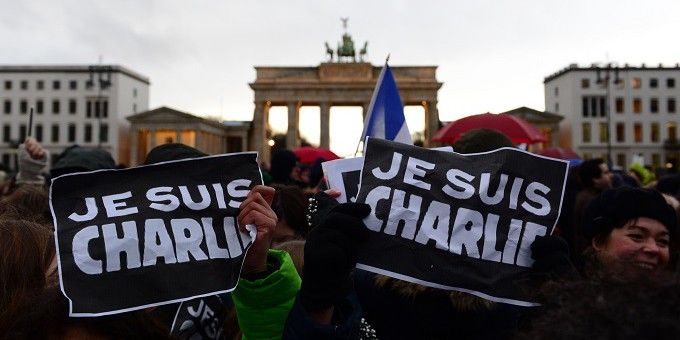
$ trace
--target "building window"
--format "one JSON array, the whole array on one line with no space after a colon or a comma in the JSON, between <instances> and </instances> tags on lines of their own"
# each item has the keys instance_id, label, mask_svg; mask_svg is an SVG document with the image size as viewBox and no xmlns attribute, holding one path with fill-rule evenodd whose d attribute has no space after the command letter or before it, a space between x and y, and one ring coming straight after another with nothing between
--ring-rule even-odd
<instances>
[{"instance_id":1,"label":"building window","mask_svg":"<svg viewBox=\"0 0 680 340\"><path fill-rule=\"evenodd\" d=\"M54 80L52 84L52 89L55 90L59 90L61 86L61 82L58 80Z\"/></svg>"},{"instance_id":2,"label":"building window","mask_svg":"<svg viewBox=\"0 0 680 340\"><path fill-rule=\"evenodd\" d=\"M4 103L4 113L7 114L11 114L12 108L12 104L10 100L5 100Z\"/></svg>"},{"instance_id":3,"label":"building window","mask_svg":"<svg viewBox=\"0 0 680 340\"><path fill-rule=\"evenodd\" d=\"M7 142L6 143L10 142L11 138L11 125L7 124L3 126L3 142Z\"/></svg>"},{"instance_id":4,"label":"building window","mask_svg":"<svg viewBox=\"0 0 680 340\"><path fill-rule=\"evenodd\" d=\"M638 114L641 113L642 106L642 102L640 98L634 98L633 101L633 112Z\"/></svg>"},{"instance_id":5,"label":"building window","mask_svg":"<svg viewBox=\"0 0 680 340\"><path fill-rule=\"evenodd\" d=\"M137 94L138 94L137 88L133 88L133 97L136 98L137 98ZM557 88L555 88L555 96L557 96L558 95Z\"/></svg>"},{"instance_id":6,"label":"building window","mask_svg":"<svg viewBox=\"0 0 680 340\"><path fill-rule=\"evenodd\" d=\"M559 112L559 103L555 103L555 112Z\"/></svg>"},{"instance_id":7,"label":"building window","mask_svg":"<svg viewBox=\"0 0 680 340\"><path fill-rule=\"evenodd\" d=\"M92 108L93 102L89 100L88 100L86 104L86 116L87 118L91 118L92 114Z\"/></svg>"},{"instance_id":8,"label":"building window","mask_svg":"<svg viewBox=\"0 0 680 340\"><path fill-rule=\"evenodd\" d=\"M589 116L596 117L606 117L606 100L605 96L582 96L582 112L584 118Z\"/></svg>"},{"instance_id":9,"label":"building window","mask_svg":"<svg viewBox=\"0 0 680 340\"><path fill-rule=\"evenodd\" d=\"M108 141L108 131L109 133L108 125L106 124L102 124L100 125L99 138L100 142L105 143L109 142Z\"/></svg>"},{"instance_id":10,"label":"building window","mask_svg":"<svg viewBox=\"0 0 680 340\"><path fill-rule=\"evenodd\" d=\"M9 154L3 154L2 157L2 162L7 168L11 168L11 155Z\"/></svg>"},{"instance_id":11,"label":"building window","mask_svg":"<svg viewBox=\"0 0 680 340\"><path fill-rule=\"evenodd\" d=\"M581 88L589 88L590 83L589 79L585 78L584 78L582 79L581 80Z\"/></svg>"},{"instance_id":12,"label":"building window","mask_svg":"<svg viewBox=\"0 0 680 340\"><path fill-rule=\"evenodd\" d=\"M39 99L36 102L36 113L39 114L43 114L44 110L44 104L43 100Z\"/></svg>"},{"instance_id":13,"label":"building window","mask_svg":"<svg viewBox=\"0 0 680 340\"><path fill-rule=\"evenodd\" d=\"M660 126L658 122L652 122L651 125L651 131L650 135L651 141L652 142L658 143L660 139Z\"/></svg>"},{"instance_id":14,"label":"building window","mask_svg":"<svg viewBox=\"0 0 680 340\"><path fill-rule=\"evenodd\" d=\"M27 90L28 88L28 81L26 80L22 80L20 83L20 89L23 90Z\"/></svg>"},{"instance_id":15,"label":"building window","mask_svg":"<svg viewBox=\"0 0 680 340\"><path fill-rule=\"evenodd\" d=\"M54 143L58 143L59 141L59 131L60 133L59 125L57 124L53 124L51 128L51 142Z\"/></svg>"},{"instance_id":16,"label":"building window","mask_svg":"<svg viewBox=\"0 0 680 340\"><path fill-rule=\"evenodd\" d=\"M84 142L88 143L92 142L92 125L90 124L85 124L84 133Z\"/></svg>"},{"instance_id":17,"label":"building window","mask_svg":"<svg viewBox=\"0 0 680 340\"><path fill-rule=\"evenodd\" d=\"M35 137L38 142L42 142L43 140L43 126L40 124L36 124L35 129Z\"/></svg>"},{"instance_id":18,"label":"building window","mask_svg":"<svg viewBox=\"0 0 680 340\"><path fill-rule=\"evenodd\" d=\"M616 123L616 138L617 142L625 142L625 124L621 122L617 122L619 123Z\"/></svg>"},{"instance_id":19,"label":"building window","mask_svg":"<svg viewBox=\"0 0 680 340\"><path fill-rule=\"evenodd\" d=\"M676 111L676 102L675 98L668 98L667 103L667 112L670 113L675 113Z\"/></svg>"},{"instance_id":20,"label":"building window","mask_svg":"<svg viewBox=\"0 0 680 340\"><path fill-rule=\"evenodd\" d=\"M667 88L675 88L675 79L673 78L667 78L666 81Z\"/></svg>"},{"instance_id":21,"label":"building window","mask_svg":"<svg viewBox=\"0 0 680 340\"><path fill-rule=\"evenodd\" d=\"M22 142L26 139L27 133L27 127L25 124L21 124L19 128L19 141Z\"/></svg>"},{"instance_id":22,"label":"building window","mask_svg":"<svg viewBox=\"0 0 680 340\"><path fill-rule=\"evenodd\" d=\"M659 103L658 98L651 98L650 101L650 111L653 113L658 113L659 109Z\"/></svg>"},{"instance_id":23,"label":"building window","mask_svg":"<svg viewBox=\"0 0 680 340\"><path fill-rule=\"evenodd\" d=\"M670 140L675 142L676 140L677 142L677 127L675 123L673 122L669 122L667 126L668 138Z\"/></svg>"},{"instance_id":24,"label":"building window","mask_svg":"<svg viewBox=\"0 0 680 340\"><path fill-rule=\"evenodd\" d=\"M582 123L582 139L583 143L590 143L591 141L591 125L589 122L586 122Z\"/></svg>"},{"instance_id":25,"label":"building window","mask_svg":"<svg viewBox=\"0 0 680 340\"><path fill-rule=\"evenodd\" d=\"M631 79L631 87L634 89L639 89L641 86L642 81L641 80L639 77L634 77L636 78Z\"/></svg>"},{"instance_id":26,"label":"building window","mask_svg":"<svg viewBox=\"0 0 680 340\"><path fill-rule=\"evenodd\" d=\"M658 86L658 79L656 78L650 78L649 85L650 88L657 88Z\"/></svg>"},{"instance_id":27,"label":"building window","mask_svg":"<svg viewBox=\"0 0 680 340\"><path fill-rule=\"evenodd\" d=\"M618 165L623 168L627 167L626 166L626 155L622 153L618 153L616 159L617 157L617 165Z\"/></svg>"},{"instance_id":28,"label":"building window","mask_svg":"<svg viewBox=\"0 0 680 340\"><path fill-rule=\"evenodd\" d=\"M43 90L44 88L44 81L42 80L38 80L36 84L36 89L39 90Z\"/></svg>"},{"instance_id":29,"label":"building window","mask_svg":"<svg viewBox=\"0 0 680 340\"><path fill-rule=\"evenodd\" d=\"M70 99L69 102L69 113L71 114L75 114L77 110L77 104L76 99Z\"/></svg>"},{"instance_id":30,"label":"building window","mask_svg":"<svg viewBox=\"0 0 680 340\"><path fill-rule=\"evenodd\" d=\"M109 117L108 116L108 101L106 100L102 100L101 104L102 106L102 116L105 118Z\"/></svg>"},{"instance_id":31,"label":"building window","mask_svg":"<svg viewBox=\"0 0 680 340\"><path fill-rule=\"evenodd\" d=\"M55 114L59 114L60 112L60 102L58 99L54 99L52 103L52 113Z\"/></svg>"},{"instance_id":32,"label":"building window","mask_svg":"<svg viewBox=\"0 0 680 340\"><path fill-rule=\"evenodd\" d=\"M69 89L72 90L76 90L77 88L77 82L76 80L73 80L69 81Z\"/></svg>"},{"instance_id":33,"label":"building window","mask_svg":"<svg viewBox=\"0 0 680 340\"><path fill-rule=\"evenodd\" d=\"M135 102L133 105L133 113L137 113L137 105Z\"/></svg>"},{"instance_id":34,"label":"building window","mask_svg":"<svg viewBox=\"0 0 680 340\"><path fill-rule=\"evenodd\" d=\"M74 124L69 124L68 129L68 142L71 143L75 143L76 139L76 125Z\"/></svg>"},{"instance_id":35,"label":"building window","mask_svg":"<svg viewBox=\"0 0 680 340\"><path fill-rule=\"evenodd\" d=\"M634 141L637 143L641 143L643 139L643 137L642 124L638 122L634 124Z\"/></svg>"},{"instance_id":36,"label":"building window","mask_svg":"<svg viewBox=\"0 0 680 340\"><path fill-rule=\"evenodd\" d=\"M86 117L90 118L93 116L98 118L100 116L105 118L108 117L108 98L103 98L98 101L95 97L91 99L88 99L86 106Z\"/></svg>"},{"instance_id":37,"label":"building window","mask_svg":"<svg viewBox=\"0 0 680 340\"><path fill-rule=\"evenodd\" d=\"M608 126L606 122L600 122L599 125L599 139L600 143L606 143L608 140Z\"/></svg>"},{"instance_id":38,"label":"building window","mask_svg":"<svg viewBox=\"0 0 680 340\"><path fill-rule=\"evenodd\" d=\"M4 82L4 86L5 90L11 90L12 88L12 81L7 80Z\"/></svg>"},{"instance_id":39,"label":"building window","mask_svg":"<svg viewBox=\"0 0 680 340\"><path fill-rule=\"evenodd\" d=\"M624 100L625 99L621 97L617 97L615 100L615 108L617 113L623 113L625 109Z\"/></svg>"},{"instance_id":40,"label":"building window","mask_svg":"<svg viewBox=\"0 0 680 340\"><path fill-rule=\"evenodd\" d=\"M26 100L21 100L20 103L20 112L21 114L25 114L28 113L28 104Z\"/></svg>"}]
</instances>

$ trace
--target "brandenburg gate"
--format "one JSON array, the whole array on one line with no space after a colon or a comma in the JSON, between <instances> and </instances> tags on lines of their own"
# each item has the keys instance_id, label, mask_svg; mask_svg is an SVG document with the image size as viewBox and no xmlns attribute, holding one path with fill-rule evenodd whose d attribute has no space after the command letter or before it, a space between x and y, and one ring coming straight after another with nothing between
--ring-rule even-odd
<instances>
[{"instance_id":1,"label":"brandenburg gate","mask_svg":"<svg viewBox=\"0 0 680 340\"><path fill-rule=\"evenodd\" d=\"M286 106L288 111L288 125L286 139L287 149L293 149L300 145L299 130L299 111L301 106L318 106L320 113L320 147L328 148L330 143L329 128L331 106L362 106L365 118L378 77L382 67L363 62L363 56L366 52L366 43L360 53L360 61L356 61L353 43L349 34L344 33L342 45L338 44L337 59L333 60L333 52L326 43L327 52L330 56L329 60L316 67L256 67L256 80L248 85L254 90L254 102L253 131L251 147L260 153L262 160L270 160L270 148L268 144L269 110L272 106ZM404 105L421 105L425 110L425 146L429 146L431 137L439 128L440 123L437 107L437 93L443 84L436 80L436 66L391 66ZM355 128L362 129L363 125Z\"/></svg>"}]
</instances>

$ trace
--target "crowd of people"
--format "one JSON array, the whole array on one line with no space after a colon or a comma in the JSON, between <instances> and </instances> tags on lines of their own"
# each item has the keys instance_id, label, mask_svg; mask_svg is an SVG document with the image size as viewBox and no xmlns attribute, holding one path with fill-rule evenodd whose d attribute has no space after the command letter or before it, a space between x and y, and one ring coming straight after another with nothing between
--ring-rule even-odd
<instances>
[{"instance_id":1,"label":"crowd of people","mask_svg":"<svg viewBox=\"0 0 680 340\"><path fill-rule=\"evenodd\" d=\"M217 326L224 331L210 335L198 326L190 331L170 334L176 304L94 318L69 317L68 301L61 292L48 192L50 179L64 174L118 167L106 151L73 146L54 159L31 137L18 149L19 172L0 183L0 338L115 339L119 338L326 339L652 339L680 339L680 304L678 222L680 214L680 174L670 174L655 181L642 169L613 173L603 159L587 160L570 168L559 218L553 234L536 239L532 246L532 286L538 307L524 307L491 301L463 292L442 290L356 269L358 245L368 232L363 220L372 210L366 203L337 203L339 192L325 189L320 164L301 166L292 151L282 150L272 156L271 165L263 170L264 185L254 186L240 206L238 220L240 228L254 224L258 233L245 257L239 282L234 291L219 296L226 311ZM456 153L474 153L515 146L503 135L487 129L467 133L453 146ZM149 151L145 164L207 156L198 150L182 144L166 144Z\"/></svg>"}]
</instances>

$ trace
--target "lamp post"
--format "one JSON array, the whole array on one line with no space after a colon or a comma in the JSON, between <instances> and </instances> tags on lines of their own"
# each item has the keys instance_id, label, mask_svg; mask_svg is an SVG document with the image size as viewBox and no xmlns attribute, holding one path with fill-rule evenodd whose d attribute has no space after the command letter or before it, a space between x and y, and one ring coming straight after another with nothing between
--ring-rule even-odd
<instances>
[{"instance_id":1,"label":"lamp post","mask_svg":"<svg viewBox=\"0 0 680 340\"><path fill-rule=\"evenodd\" d=\"M104 107L102 99L102 92L112 86L111 80L111 76L113 69L111 66L97 65L91 65L89 68L89 74L90 78L87 84L87 88L92 88L95 84L95 74L97 79L97 94L94 113L98 121L98 148L102 148L102 118L104 111ZM107 104L107 112L108 110L108 102Z\"/></svg>"},{"instance_id":2,"label":"lamp post","mask_svg":"<svg viewBox=\"0 0 680 340\"><path fill-rule=\"evenodd\" d=\"M603 67L596 67L596 73L597 77L596 82L603 85L605 88L605 110L607 130L607 163L610 168L612 167L612 158L611 154L612 150L611 135L611 116L610 93L610 76L613 72L614 80L614 84L618 84L622 81L619 77L619 68L616 64L608 63Z\"/></svg>"}]
</instances>

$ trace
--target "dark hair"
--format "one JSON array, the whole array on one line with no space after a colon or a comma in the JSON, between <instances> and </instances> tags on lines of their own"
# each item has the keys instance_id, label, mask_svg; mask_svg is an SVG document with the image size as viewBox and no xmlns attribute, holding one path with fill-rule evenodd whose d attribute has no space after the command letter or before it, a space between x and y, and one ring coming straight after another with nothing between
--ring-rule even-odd
<instances>
[{"instance_id":1,"label":"dark hair","mask_svg":"<svg viewBox=\"0 0 680 340\"><path fill-rule=\"evenodd\" d=\"M496 130L490 129L474 129L464 133L460 138L453 146L455 152L463 154L484 152L493 150L504 147L516 147L506 135Z\"/></svg>"},{"instance_id":2,"label":"dark hair","mask_svg":"<svg viewBox=\"0 0 680 340\"><path fill-rule=\"evenodd\" d=\"M588 188L593 187L593 180L598 178L602 176L602 170L600 167L600 165L605 163L603 159L599 158L583 161L579 167L579 175L581 182L583 186Z\"/></svg>"},{"instance_id":3,"label":"dark hair","mask_svg":"<svg viewBox=\"0 0 680 340\"><path fill-rule=\"evenodd\" d=\"M202 157L207 156L207 154L187 145L179 143L169 143L160 145L152 149L147 155L144 163L145 165L154 164L167 161L186 159Z\"/></svg>"},{"instance_id":4,"label":"dark hair","mask_svg":"<svg viewBox=\"0 0 680 340\"><path fill-rule=\"evenodd\" d=\"M3 330L9 328L15 320L22 306L28 298L38 294L47 284L46 272L55 257L55 246L50 230L41 225L27 221L12 219L0 219L0 334L4 334Z\"/></svg>"},{"instance_id":5,"label":"dark hair","mask_svg":"<svg viewBox=\"0 0 680 340\"><path fill-rule=\"evenodd\" d=\"M677 215L671 206L667 204L664 198L658 191L651 189L624 187L619 188L609 189L604 191L590 203L586 209L583 220L582 233L587 240L606 237L613 229L623 227L627 222L640 217L647 217L657 220L667 228L672 240L677 235Z\"/></svg>"},{"instance_id":6,"label":"dark hair","mask_svg":"<svg viewBox=\"0 0 680 340\"><path fill-rule=\"evenodd\" d=\"M275 185L276 192L272 204L272 209L277 215L278 219L284 219L292 230L300 237L305 238L310 230L306 217L307 211L307 201L303 192L299 187L290 185L287 186Z\"/></svg>"}]
</instances>

